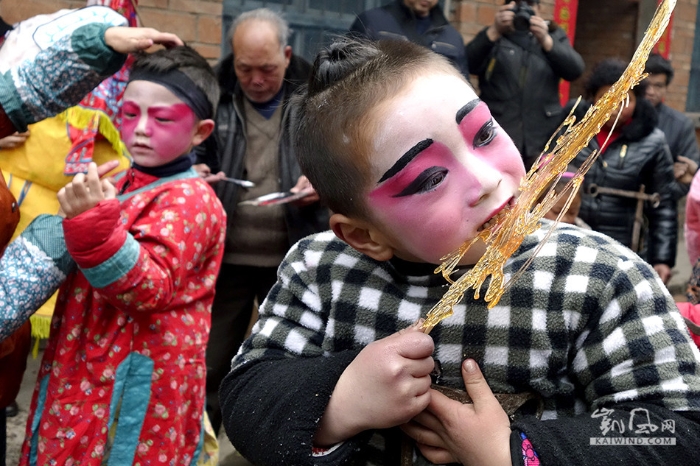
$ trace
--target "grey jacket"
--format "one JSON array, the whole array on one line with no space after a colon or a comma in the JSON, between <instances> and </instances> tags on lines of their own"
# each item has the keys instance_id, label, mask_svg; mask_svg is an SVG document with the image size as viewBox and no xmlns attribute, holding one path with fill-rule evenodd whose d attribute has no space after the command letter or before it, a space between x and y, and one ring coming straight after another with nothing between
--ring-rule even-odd
<instances>
[{"instance_id":1,"label":"grey jacket","mask_svg":"<svg viewBox=\"0 0 700 466\"><path fill-rule=\"evenodd\" d=\"M669 107L662 103L655 107L658 117L657 127L661 129L665 135L673 160L676 161L679 155L686 157L700 164L700 153L695 135L695 129L692 121L682 113ZM690 185L676 182L673 188L674 197L678 199L686 195L689 191Z\"/></svg>"}]
</instances>

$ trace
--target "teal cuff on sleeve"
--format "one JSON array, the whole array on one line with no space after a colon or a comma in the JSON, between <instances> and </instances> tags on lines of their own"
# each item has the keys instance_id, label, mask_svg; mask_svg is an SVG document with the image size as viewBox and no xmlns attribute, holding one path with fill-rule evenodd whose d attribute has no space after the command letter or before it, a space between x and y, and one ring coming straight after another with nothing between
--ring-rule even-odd
<instances>
[{"instance_id":1,"label":"teal cuff on sleeve","mask_svg":"<svg viewBox=\"0 0 700 466\"><path fill-rule=\"evenodd\" d=\"M62 272L67 276L73 269L75 264L67 250L62 226L63 218L56 215L41 214L33 220L21 235L24 239L40 248L44 253L52 259L56 266Z\"/></svg>"},{"instance_id":2,"label":"teal cuff on sleeve","mask_svg":"<svg viewBox=\"0 0 700 466\"><path fill-rule=\"evenodd\" d=\"M80 269L93 287L98 288L103 288L113 283L120 278L128 273L137 263L140 253L140 244L134 239L132 235L128 234L124 245L110 258L101 264L91 268Z\"/></svg>"},{"instance_id":3,"label":"teal cuff on sleeve","mask_svg":"<svg viewBox=\"0 0 700 466\"><path fill-rule=\"evenodd\" d=\"M18 132L25 132L27 129L27 121L22 110L22 103L20 97L16 88L10 71L5 72L7 73L0 74L0 105Z\"/></svg>"}]
</instances>

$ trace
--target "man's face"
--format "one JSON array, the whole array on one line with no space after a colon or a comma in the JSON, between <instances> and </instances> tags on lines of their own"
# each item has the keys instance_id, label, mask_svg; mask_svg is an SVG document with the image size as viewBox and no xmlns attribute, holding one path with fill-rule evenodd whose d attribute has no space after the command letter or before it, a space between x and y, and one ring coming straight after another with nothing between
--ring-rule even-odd
<instances>
[{"instance_id":1,"label":"man's face","mask_svg":"<svg viewBox=\"0 0 700 466\"><path fill-rule=\"evenodd\" d=\"M575 224L577 218L580 210L581 202L581 196L579 191L572 201L567 211L562 215L561 222L571 224ZM566 191L566 194L560 198L554 206L544 216L544 218L554 221L564 208L568 198L570 191Z\"/></svg>"},{"instance_id":2,"label":"man's face","mask_svg":"<svg viewBox=\"0 0 700 466\"><path fill-rule=\"evenodd\" d=\"M486 105L478 99L472 88L457 75L436 71L418 77L396 96L381 104L370 116L376 128L369 152L371 187L365 199L373 223L398 257L408 260L439 264L441 258L478 234L486 222L494 218L507 206L512 205L525 172L521 157L511 140L493 119ZM463 264L475 263L480 254L477 249L462 260Z\"/></svg>"},{"instance_id":3,"label":"man's face","mask_svg":"<svg viewBox=\"0 0 700 466\"><path fill-rule=\"evenodd\" d=\"M604 125L606 128L611 129L615 124L618 129L633 117L636 106L636 96L633 91L629 91L627 100L622 102L618 107L615 113L611 115ZM596 93L594 97L594 103L597 103L612 86L602 86Z\"/></svg>"},{"instance_id":4,"label":"man's face","mask_svg":"<svg viewBox=\"0 0 700 466\"><path fill-rule=\"evenodd\" d=\"M667 90L667 78L666 74L661 73L659 74L649 74L646 79L648 84L645 96L648 101L652 103L652 105L656 106L663 102L665 98Z\"/></svg>"},{"instance_id":5,"label":"man's face","mask_svg":"<svg viewBox=\"0 0 700 466\"><path fill-rule=\"evenodd\" d=\"M428 15L430 11L438 2L438 0L404 0L404 4L415 13L418 17L424 17Z\"/></svg>"},{"instance_id":6,"label":"man's face","mask_svg":"<svg viewBox=\"0 0 700 466\"><path fill-rule=\"evenodd\" d=\"M134 161L141 166L152 167L163 165L189 152L193 145L202 142L195 139L199 122L192 109L164 86L148 81L135 80L129 83L125 90L121 109L123 120L121 132L122 138Z\"/></svg>"},{"instance_id":7,"label":"man's face","mask_svg":"<svg viewBox=\"0 0 700 466\"><path fill-rule=\"evenodd\" d=\"M275 27L266 21L248 20L237 27L233 38L234 70L244 93L249 100L256 103L264 103L270 101L280 90L283 84L285 72L289 64L291 56L291 47L287 46L282 50Z\"/></svg>"}]
</instances>

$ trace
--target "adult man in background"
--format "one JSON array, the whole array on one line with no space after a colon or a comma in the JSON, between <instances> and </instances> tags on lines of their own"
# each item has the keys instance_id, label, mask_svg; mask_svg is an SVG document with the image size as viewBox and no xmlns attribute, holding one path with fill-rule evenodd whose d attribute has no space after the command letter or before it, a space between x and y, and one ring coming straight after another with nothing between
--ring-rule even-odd
<instances>
[{"instance_id":1,"label":"adult man in background","mask_svg":"<svg viewBox=\"0 0 700 466\"><path fill-rule=\"evenodd\" d=\"M691 182L700 162L700 155L695 134L695 128L693 122L684 114L668 106L664 102L668 88L674 76L674 71L670 62L658 53L652 53L646 62L645 71L648 75L646 79L648 83L645 96L647 100L651 102L658 114L658 126L664 133L674 160L674 175L677 183L673 188L674 196L678 199L688 194Z\"/></svg>"},{"instance_id":2,"label":"adult man in background","mask_svg":"<svg viewBox=\"0 0 700 466\"><path fill-rule=\"evenodd\" d=\"M233 53L222 60L217 69L222 95L218 106L215 133L197 149L197 170L211 182L226 211L228 218L225 254L216 287L216 293L212 311L212 325L207 352L207 409L214 429L218 432L221 422L218 389L222 379L229 372L231 361L243 340L256 302L261 303L276 280L277 267L292 244L309 234L328 229L328 210L319 204L317 195L306 178L302 176L292 146L289 131L291 106L289 100L296 88L308 79L310 64L295 55L288 44L289 26L280 15L268 9L263 8L243 13L234 20L229 32ZM242 201L279 191L306 191L308 195L295 203L273 206L238 205ZM225 178L250 181L255 186L245 188Z\"/></svg>"},{"instance_id":3,"label":"adult man in background","mask_svg":"<svg viewBox=\"0 0 700 466\"><path fill-rule=\"evenodd\" d=\"M465 55L463 38L455 28L450 25L438 4L438 0L397 0L387 5L365 11L358 16L350 27L350 33L356 36L365 37L371 40L389 39L406 40L422 45L444 56L468 78L469 74Z\"/></svg>"},{"instance_id":4,"label":"adult man in background","mask_svg":"<svg viewBox=\"0 0 700 466\"><path fill-rule=\"evenodd\" d=\"M542 19L539 0L529 0L507 3L499 8L495 16L494 23L481 31L466 45L466 54L470 71L479 77L480 98L488 105L494 118L513 140L523 157L526 168L530 168L562 120L559 93L560 78L572 82L584 72L584 60L572 47L565 32L556 23Z\"/></svg>"}]
</instances>

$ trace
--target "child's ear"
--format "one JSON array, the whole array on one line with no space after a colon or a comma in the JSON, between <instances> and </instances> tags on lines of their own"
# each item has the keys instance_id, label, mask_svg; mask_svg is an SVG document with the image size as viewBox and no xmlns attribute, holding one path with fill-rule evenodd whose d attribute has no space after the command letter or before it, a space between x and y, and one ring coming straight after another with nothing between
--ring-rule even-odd
<instances>
[{"instance_id":1,"label":"child's ear","mask_svg":"<svg viewBox=\"0 0 700 466\"><path fill-rule=\"evenodd\" d=\"M355 219L349 218L342 214L334 213L330 219L330 227L337 237L345 242L358 251L378 261L385 261L391 259L394 254L393 248L385 241L384 236L380 234L377 230L363 222Z\"/></svg>"},{"instance_id":2,"label":"child's ear","mask_svg":"<svg viewBox=\"0 0 700 466\"><path fill-rule=\"evenodd\" d=\"M193 137L192 144L195 146L200 144L209 137L209 136L213 131L215 126L215 122L211 119L207 119L198 121L195 133Z\"/></svg>"}]
</instances>

